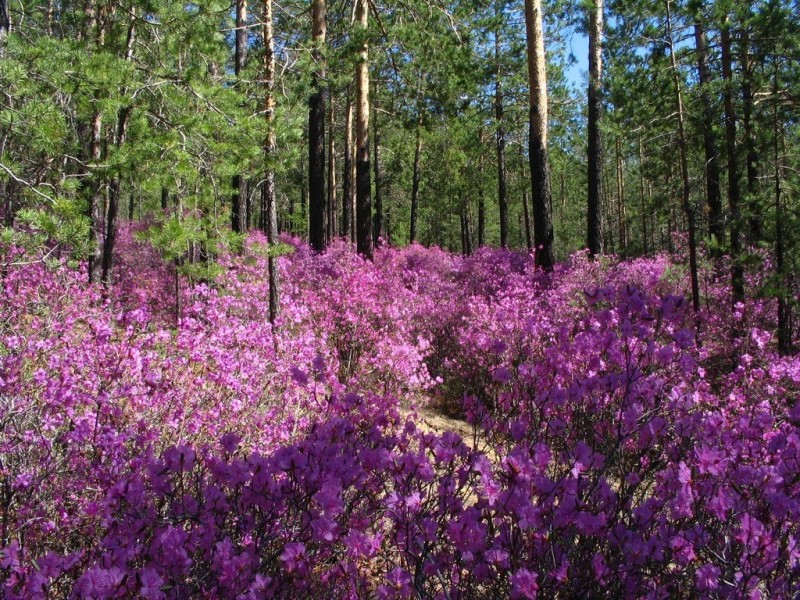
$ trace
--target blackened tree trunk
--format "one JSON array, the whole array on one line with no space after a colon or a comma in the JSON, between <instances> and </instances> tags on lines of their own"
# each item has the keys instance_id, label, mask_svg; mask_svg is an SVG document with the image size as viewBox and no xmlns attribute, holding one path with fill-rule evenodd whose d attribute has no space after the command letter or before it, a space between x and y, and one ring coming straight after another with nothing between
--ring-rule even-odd
<instances>
[{"instance_id":1,"label":"blackened tree trunk","mask_svg":"<svg viewBox=\"0 0 800 600\"><path fill-rule=\"evenodd\" d=\"M588 150L587 241L590 256L593 257L602 251L602 155L602 143L600 125L602 110L602 46L603 24L603 0L595 0L594 5L589 10L589 76L588 99L588 121L587 125L588 141Z\"/></svg>"},{"instance_id":2,"label":"blackened tree trunk","mask_svg":"<svg viewBox=\"0 0 800 600\"><path fill-rule=\"evenodd\" d=\"M697 58L697 71L702 113L702 121L701 126L703 137L705 160L705 167L704 171L706 188L706 198L708 214L708 227L709 233L714 243L714 253L718 255L725 239L721 195L719 159L713 129L713 125L716 120L709 90L710 80L707 63L708 59L707 41L700 12L700 2L693 2L689 9L693 11L694 21L694 33Z\"/></svg>"},{"instance_id":3,"label":"blackened tree trunk","mask_svg":"<svg viewBox=\"0 0 800 600\"><path fill-rule=\"evenodd\" d=\"M741 251L740 228L741 223L740 208L740 188L738 162L738 152L736 136L736 116L733 95L732 64L729 21L726 19L721 29L720 39L724 90L723 94L724 102L726 142L726 150L728 166L728 196L730 219L730 244L732 267L732 280L733 302L741 302L744 298L744 284L743 269L741 265Z\"/></svg>"},{"instance_id":4,"label":"blackened tree trunk","mask_svg":"<svg viewBox=\"0 0 800 600\"><path fill-rule=\"evenodd\" d=\"M536 265L546 271L551 271L555 263L553 244L554 240L551 213L551 195L550 172L547 143L548 102L546 80L546 58L544 49L543 18L541 0L525 0L525 13L529 86L530 90L529 103L530 112L529 155L532 191L535 256Z\"/></svg>"},{"instance_id":5,"label":"blackened tree trunk","mask_svg":"<svg viewBox=\"0 0 800 600\"><path fill-rule=\"evenodd\" d=\"M309 240L313 249L318 252L324 251L327 243L325 226L326 206L325 183L325 96L323 85L325 78L325 65L323 53L326 37L326 0L312 0L312 57L315 63L315 68L312 78L312 92L309 103L308 141L309 145Z\"/></svg>"},{"instance_id":6,"label":"blackened tree trunk","mask_svg":"<svg viewBox=\"0 0 800 600\"><path fill-rule=\"evenodd\" d=\"M417 224L419 205L420 167L420 163L422 148L422 140L421 123L417 123L415 150L414 157L412 179L411 207L410 226L409 243L415 243L417 236Z\"/></svg>"},{"instance_id":7,"label":"blackened tree trunk","mask_svg":"<svg viewBox=\"0 0 800 600\"><path fill-rule=\"evenodd\" d=\"M247 50L247 0L236 0L236 20L234 68L237 84L245 65ZM246 231L247 227L246 203L247 191L246 178L240 174L235 174L232 179L233 192L231 198L231 227L233 231L238 233Z\"/></svg>"},{"instance_id":8,"label":"blackened tree trunk","mask_svg":"<svg viewBox=\"0 0 800 600\"><path fill-rule=\"evenodd\" d=\"M278 242L277 210L274 173L270 166L276 150L276 142L274 129L275 107L275 67L272 0L264 0L263 4L262 27L263 42L265 51L264 56L264 84L265 88L264 111L267 133L264 145L264 154L266 169L262 191L262 203L265 213L263 218L264 230L268 243L271 247ZM269 296L269 321L274 325L279 313L279 283L277 258L271 251L268 260Z\"/></svg>"},{"instance_id":9,"label":"blackened tree trunk","mask_svg":"<svg viewBox=\"0 0 800 600\"><path fill-rule=\"evenodd\" d=\"M369 100L368 43L366 37L366 31L368 24L368 5L367 0L356 0L355 19L362 31L363 39L358 52L356 71L356 138L356 179L357 231L357 251L365 257L371 260L373 256L372 213L369 132L370 105Z\"/></svg>"}]
</instances>

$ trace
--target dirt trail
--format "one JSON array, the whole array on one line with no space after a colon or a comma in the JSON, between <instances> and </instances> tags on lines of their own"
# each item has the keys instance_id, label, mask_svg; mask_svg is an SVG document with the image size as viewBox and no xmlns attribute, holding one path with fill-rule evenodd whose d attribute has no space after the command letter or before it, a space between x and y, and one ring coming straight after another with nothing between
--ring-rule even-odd
<instances>
[{"instance_id":1,"label":"dirt trail","mask_svg":"<svg viewBox=\"0 0 800 600\"><path fill-rule=\"evenodd\" d=\"M442 412L434 398L421 397L415 400L413 405L401 411L404 417L410 417L419 429L424 432L440 435L449 431L458 434L467 446L485 454L494 462L497 457L495 450L488 445L477 433L474 427L465 420L448 416Z\"/></svg>"}]
</instances>

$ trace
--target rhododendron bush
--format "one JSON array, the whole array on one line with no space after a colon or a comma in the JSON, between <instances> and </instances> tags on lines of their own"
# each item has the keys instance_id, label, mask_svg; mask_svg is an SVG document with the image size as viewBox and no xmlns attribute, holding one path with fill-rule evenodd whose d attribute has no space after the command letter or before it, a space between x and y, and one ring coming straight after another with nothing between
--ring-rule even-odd
<instances>
[{"instance_id":1,"label":"rhododendron bush","mask_svg":"<svg viewBox=\"0 0 800 600\"><path fill-rule=\"evenodd\" d=\"M727 284L704 272L707 303L697 320L686 302L684 273L667 256L623 262L587 260L580 254L548 275L535 270L531 257L485 248L468 259L417 246L378 250L373 264L358 257L343 243L318 256L294 239L294 252L280 258L282 312L274 329L268 321L268 285L263 239L252 235L243 256L220 256L221 275L201 284L182 280L147 247L122 231L115 284L107 295L83 285L79 272L20 259L5 270L0 321L0 575L4 597L161 598L426 598L647 597L782 598L800 595L800 361L775 353L769 301L752 299L730 311ZM469 421L470 436L422 425L418 411L445 411Z\"/></svg>"}]
</instances>

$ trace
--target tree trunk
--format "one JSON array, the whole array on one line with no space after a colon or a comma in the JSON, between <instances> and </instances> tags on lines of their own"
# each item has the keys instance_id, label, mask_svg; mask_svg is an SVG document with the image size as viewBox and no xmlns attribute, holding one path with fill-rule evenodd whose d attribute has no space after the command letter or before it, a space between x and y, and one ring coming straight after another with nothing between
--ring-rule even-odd
<instances>
[{"instance_id":1,"label":"tree trunk","mask_svg":"<svg viewBox=\"0 0 800 600\"><path fill-rule=\"evenodd\" d=\"M309 100L308 140L309 146L309 240L313 249L318 252L324 251L327 243L325 225L326 207L325 184L325 94L322 86L325 79L325 66L323 50L326 40L326 0L312 0L312 57L315 63L315 68L312 78L312 94Z\"/></svg>"},{"instance_id":2,"label":"tree trunk","mask_svg":"<svg viewBox=\"0 0 800 600\"><path fill-rule=\"evenodd\" d=\"M472 252L472 242L470 234L468 209L465 205L461 210L460 214L461 230L461 234L462 254L465 256L470 256Z\"/></svg>"},{"instance_id":3,"label":"tree trunk","mask_svg":"<svg viewBox=\"0 0 800 600\"><path fill-rule=\"evenodd\" d=\"M328 219L327 236L330 241L338 235L337 219L338 215L336 169L335 135L334 137L335 117L334 104L329 90L328 123L329 126L328 133Z\"/></svg>"},{"instance_id":4,"label":"tree trunk","mask_svg":"<svg viewBox=\"0 0 800 600\"><path fill-rule=\"evenodd\" d=\"M350 240L354 240L354 236L352 235L354 219L353 203L354 191L352 171L353 163L353 107L351 93L348 92L345 122L345 128L342 188L342 228L341 233L342 237Z\"/></svg>"},{"instance_id":5,"label":"tree trunk","mask_svg":"<svg viewBox=\"0 0 800 600\"><path fill-rule=\"evenodd\" d=\"M4 55L7 37L10 32L11 25L9 16L7 0L0 0L0 59L2 59Z\"/></svg>"},{"instance_id":6,"label":"tree trunk","mask_svg":"<svg viewBox=\"0 0 800 600\"><path fill-rule=\"evenodd\" d=\"M603 24L603 0L595 0L594 6L590 8L589 19L589 76L588 99L588 122L587 126L588 140L588 191L587 198L588 204L587 217L588 221L587 242L590 258L602 252L602 180L601 176L602 164L602 143L600 125L602 110L602 46Z\"/></svg>"},{"instance_id":7,"label":"tree trunk","mask_svg":"<svg viewBox=\"0 0 800 600\"><path fill-rule=\"evenodd\" d=\"M750 244L755 245L762 238L761 225L761 217L758 204L757 193L758 165L758 155L752 121L752 115L754 106L753 87L753 75L750 54L750 38L745 25L742 31L741 52L740 59L742 71L742 119L746 172L746 210L748 226L748 235Z\"/></svg>"},{"instance_id":8,"label":"tree trunk","mask_svg":"<svg viewBox=\"0 0 800 600\"><path fill-rule=\"evenodd\" d=\"M603 215L601 222L605 230L602 236L603 252L615 254L616 249L615 243L614 220L615 222L613 211L614 207L612 202L606 202L602 204ZM608 170L601 169L602 189L607 190L611 188L609 180Z\"/></svg>"},{"instance_id":9,"label":"tree trunk","mask_svg":"<svg viewBox=\"0 0 800 600\"><path fill-rule=\"evenodd\" d=\"M783 227L784 220L781 179L780 135L778 115L778 105L774 102L773 127L774 175L775 229L776 274L779 282L778 301L778 349L780 354L785 356L793 353L792 340L792 309L791 302L786 300L792 297L790 283L785 266L785 247ZM773 82L773 94L777 99L778 85L778 69L776 64Z\"/></svg>"},{"instance_id":10,"label":"tree trunk","mask_svg":"<svg viewBox=\"0 0 800 600\"><path fill-rule=\"evenodd\" d=\"M463 256L467 256L466 226L465 219L465 215L463 209L462 209L459 215L460 219L461 248L461 252Z\"/></svg>"},{"instance_id":11,"label":"tree trunk","mask_svg":"<svg viewBox=\"0 0 800 600\"><path fill-rule=\"evenodd\" d=\"M265 226L264 230L270 249L278 242L277 210L274 173L270 166L276 150L276 142L274 129L275 107L275 67L272 0L263 0L262 32L264 49L264 84L265 88L264 111L267 134L264 144L264 154L266 169L262 191L262 205L265 211L263 221ZM274 326L279 313L279 283L277 259L271 251L268 258L269 296L269 315L270 323Z\"/></svg>"},{"instance_id":12,"label":"tree trunk","mask_svg":"<svg viewBox=\"0 0 800 600\"><path fill-rule=\"evenodd\" d=\"M483 247L486 243L485 228L486 230L486 216L485 199L483 187L484 163L484 155L482 150L484 141L483 136L483 130L481 130L479 137L479 145L481 149L481 153L479 159L478 169L479 175L478 200L478 248Z\"/></svg>"},{"instance_id":13,"label":"tree trunk","mask_svg":"<svg viewBox=\"0 0 800 600\"><path fill-rule=\"evenodd\" d=\"M110 283L113 255L117 231L117 217L119 212L121 188L121 175L117 174L112 181L109 191L109 200L106 214L105 227L105 235L103 240L101 281L106 287ZM116 145L119 150L125 142L128 124L133 107L125 106L119 110L116 135ZM125 61L132 61L136 35L135 7L132 12L133 19L129 26L126 40Z\"/></svg>"},{"instance_id":14,"label":"tree trunk","mask_svg":"<svg viewBox=\"0 0 800 600\"><path fill-rule=\"evenodd\" d=\"M642 234L643 254L648 256L648 236L647 219L648 221L645 194L644 160L642 140L640 136L638 140L639 156L639 172L640 194L641 218Z\"/></svg>"},{"instance_id":15,"label":"tree trunk","mask_svg":"<svg viewBox=\"0 0 800 600\"><path fill-rule=\"evenodd\" d=\"M387 205L385 209L385 238L385 242L387 246L392 247L392 217L391 206Z\"/></svg>"},{"instance_id":16,"label":"tree trunk","mask_svg":"<svg viewBox=\"0 0 800 600\"><path fill-rule=\"evenodd\" d=\"M102 188L99 175L95 173L89 186L89 196L88 215L90 223L90 253L88 259L88 276L90 284L99 282L101 273L101 254L104 214L103 203L101 202ZM97 111L93 116L91 128L90 155L91 161L96 166L100 163L101 156L102 115Z\"/></svg>"},{"instance_id":17,"label":"tree trunk","mask_svg":"<svg viewBox=\"0 0 800 600\"><path fill-rule=\"evenodd\" d=\"M740 223L740 192L738 162L738 151L736 137L736 116L733 97L732 83L732 65L729 21L726 19L722 26L720 38L723 78L725 84L723 93L724 101L726 141L726 148L728 167L728 197L730 217L730 243L732 267L732 280L733 302L737 303L744 299L744 283L743 270L740 262L741 258Z\"/></svg>"},{"instance_id":18,"label":"tree trunk","mask_svg":"<svg viewBox=\"0 0 800 600\"><path fill-rule=\"evenodd\" d=\"M419 205L420 167L420 161L422 149L422 140L421 123L418 122L417 126L412 178L411 210L410 223L409 243L415 243L417 236L417 224Z\"/></svg>"},{"instance_id":19,"label":"tree trunk","mask_svg":"<svg viewBox=\"0 0 800 600\"><path fill-rule=\"evenodd\" d=\"M529 100L530 110L529 160L530 164L532 192L535 256L536 265L546 271L551 271L554 265L553 232L551 208L550 172L547 145L547 126L548 114L546 78L546 59L544 47L541 0L525 0L525 12L527 43L528 73L530 92Z\"/></svg>"},{"instance_id":20,"label":"tree trunk","mask_svg":"<svg viewBox=\"0 0 800 600\"><path fill-rule=\"evenodd\" d=\"M377 246L381 237L383 236L383 206L382 183L380 167L380 132L378 126L377 113L373 124L374 178L374 197L375 201L374 222L374 231L373 229L374 244Z\"/></svg>"},{"instance_id":21,"label":"tree trunk","mask_svg":"<svg viewBox=\"0 0 800 600\"><path fill-rule=\"evenodd\" d=\"M713 238L715 248L714 253L718 255L725 239L724 232L721 196L719 161L713 130L713 125L716 120L711 99L708 88L710 81L707 65L707 41L701 18L699 4L694 4L691 8L694 12L694 31L697 60L698 83L700 87L700 98L702 109L702 121L701 125L703 136L705 156L705 165L704 172L705 176L709 234Z\"/></svg>"},{"instance_id":22,"label":"tree trunk","mask_svg":"<svg viewBox=\"0 0 800 600\"><path fill-rule=\"evenodd\" d=\"M695 224L695 216L694 209L691 204L690 193L690 186L687 155L688 151L685 130L685 114L680 79L675 51L671 21L670 0L665 0L667 19L667 40L669 45L671 64L677 109L679 154L682 183L682 202L688 225L690 270L693 310L698 314L700 307ZM699 336L699 315L697 325Z\"/></svg>"},{"instance_id":23,"label":"tree trunk","mask_svg":"<svg viewBox=\"0 0 800 600\"><path fill-rule=\"evenodd\" d=\"M117 228L117 216L119 211L121 180L121 175L117 174L112 180L109 192L109 200L105 223L105 235L103 240L101 281L105 286L109 286L113 259L113 252L116 240ZM132 109L131 105L120 109L118 118L117 133L117 148L121 147L125 141L128 123Z\"/></svg>"},{"instance_id":24,"label":"tree trunk","mask_svg":"<svg viewBox=\"0 0 800 600\"><path fill-rule=\"evenodd\" d=\"M621 150L621 142L618 137L615 146L617 197L618 202L617 206L619 250L620 254L624 255L627 250L626 208L625 201L624 170L624 163Z\"/></svg>"},{"instance_id":25,"label":"tree trunk","mask_svg":"<svg viewBox=\"0 0 800 600\"><path fill-rule=\"evenodd\" d=\"M368 45L366 37L366 31L368 24L368 5L367 0L356 0L355 20L362 31L364 38L358 51L356 70L356 122L356 178L357 230L357 251L365 257L371 260L373 256L372 212L370 172L369 122L370 115L369 94Z\"/></svg>"},{"instance_id":26,"label":"tree trunk","mask_svg":"<svg viewBox=\"0 0 800 600\"><path fill-rule=\"evenodd\" d=\"M524 230L526 243L526 246L529 252L533 250L533 243L531 227L531 222L528 195L526 191L523 191L522 199L523 201Z\"/></svg>"},{"instance_id":27,"label":"tree trunk","mask_svg":"<svg viewBox=\"0 0 800 600\"><path fill-rule=\"evenodd\" d=\"M247 51L247 0L236 0L235 39L235 50L234 71L237 83L242 74L245 63ZM233 192L231 198L231 225L232 231L239 233L246 231L247 227L246 214L246 201L247 193L246 178L239 174L235 174L232 179Z\"/></svg>"},{"instance_id":28,"label":"tree trunk","mask_svg":"<svg viewBox=\"0 0 800 600\"><path fill-rule=\"evenodd\" d=\"M498 169L498 199L500 223L500 245L504 248L508 248L508 213L507 180L505 148L506 144L504 126L504 113L500 58L500 43L499 30L495 30L495 61L496 65L495 98L496 140L497 165Z\"/></svg>"}]
</instances>

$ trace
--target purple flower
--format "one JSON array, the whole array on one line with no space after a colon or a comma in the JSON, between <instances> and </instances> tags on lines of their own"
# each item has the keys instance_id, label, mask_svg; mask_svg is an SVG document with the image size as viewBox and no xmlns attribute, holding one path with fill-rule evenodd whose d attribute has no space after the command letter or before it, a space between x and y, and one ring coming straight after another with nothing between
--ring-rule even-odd
<instances>
[{"instance_id":1,"label":"purple flower","mask_svg":"<svg viewBox=\"0 0 800 600\"><path fill-rule=\"evenodd\" d=\"M302 386L306 386L309 382L309 378L307 373L296 366L292 366L289 371L292 378L298 385Z\"/></svg>"},{"instance_id":2,"label":"purple flower","mask_svg":"<svg viewBox=\"0 0 800 600\"><path fill-rule=\"evenodd\" d=\"M241 437L233 433L228 433L223 436L220 441L221 445L226 452L230 453L234 453L238 448L241 441Z\"/></svg>"},{"instance_id":3,"label":"purple flower","mask_svg":"<svg viewBox=\"0 0 800 600\"><path fill-rule=\"evenodd\" d=\"M702 592L706 591L717 590L719 583L720 569L716 566L712 564L705 564L697 569L695 574L696 586L698 590Z\"/></svg>"},{"instance_id":4,"label":"purple flower","mask_svg":"<svg viewBox=\"0 0 800 600\"><path fill-rule=\"evenodd\" d=\"M319 354L317 354L312 361L312 368L315 374L319 375L325 372L326 365L325 360L323 356Z\"/></svg>"},{"instance_id":5,"label":"purple flower","mask_svg":"<svg viewBox=\"0 0 800 600\"><path fill-rule=\"evenodd\" d=\"M502 366L496 368L492 373L492 378L497 382L502 384L506 384L510 382L512 378L512 372L506 367Z\"/></svg>"},{"instance_id":6,"label":"purple flower","mask_svg":"<svg viewBox=\"0 0 800 600\"><path fill-rule=\"evenodd\" d=\"M403 594L407 594L411 591L410 586L412 579L411 575L406 570L396 566L387 576L387 582L390 587L397 592Z\"/></svg>"},{"instance_id":7,"label":"purple flower","mask_svg":"<svg viewBox=\"0 0 800 600\"><path fill-rule=\"evenodd\" d=\"M512 598L517 598L533 600L537 597L539 587L537 582L538 578L538 574L530 571L523 567L510 576L510 582L512 586Z\"/></svg>"},{"instance_id":8,"label":"purple flower","mask_svg":"<svg viewBox=\"0 0 800 600\"><path fill-rule=\"evenodd\" d=\"M288 573L302 577L306 574L308 567L306 559L306 548L304 544L300 542L291 542L286 544L283 553L281 553L280 558L284 568Z\"/></svg>"}]
</instances>

